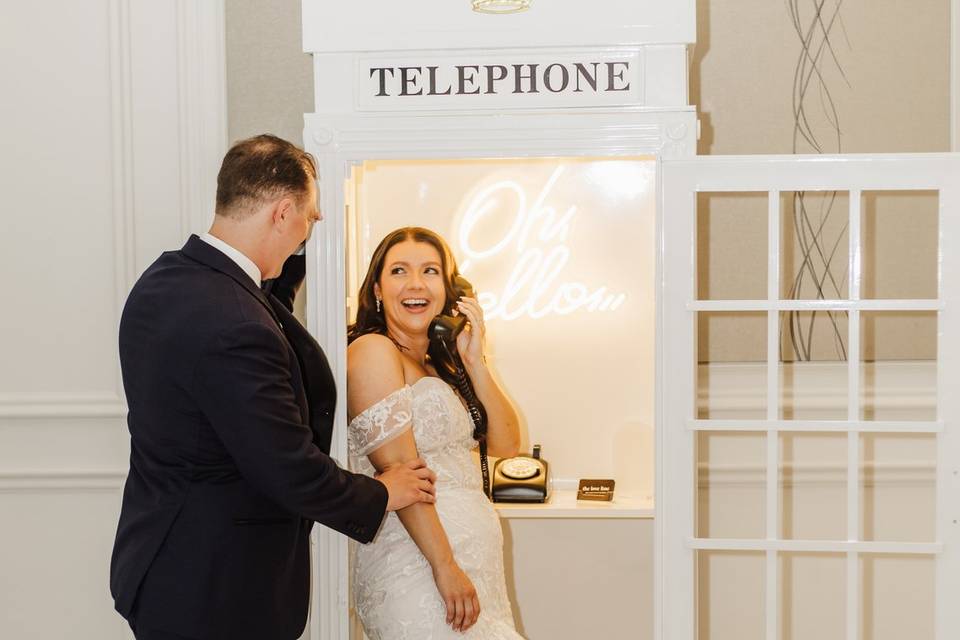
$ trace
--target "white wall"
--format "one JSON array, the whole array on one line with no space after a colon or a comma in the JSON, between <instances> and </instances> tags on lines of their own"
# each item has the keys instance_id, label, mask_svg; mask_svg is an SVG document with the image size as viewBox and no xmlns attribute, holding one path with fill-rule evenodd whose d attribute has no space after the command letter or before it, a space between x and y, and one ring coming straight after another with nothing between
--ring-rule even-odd
<instances>
[{"instance_id":1,"label":"white wall","mask_svg":"<svg viewBox=\"0 0 960 640\"><path fill-rule=\"evenodd\" d=\"M0 37L6 53L0 60L0 120L4 125L4 153L0 156L3 196L0 266L7 282L0 326L0 507L3 524L0 543L0 636L7 638L70 638L94 640L129 637L124 621L114 612L108 589L108 569L128 451L124 402L116 354L116 331L121 307L135 278L163 250L179 247L190 232L205 228L211 216L215 175L225 145L223 2L151 2L147 0L99 0L91 2L51 1L4 4L0 12Z\"/></svg>"}]
</instances>

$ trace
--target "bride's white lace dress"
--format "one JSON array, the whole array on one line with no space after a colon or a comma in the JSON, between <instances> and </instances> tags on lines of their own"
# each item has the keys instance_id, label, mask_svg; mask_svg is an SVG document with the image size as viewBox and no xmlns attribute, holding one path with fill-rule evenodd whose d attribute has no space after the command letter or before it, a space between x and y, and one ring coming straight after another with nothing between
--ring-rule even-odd
<instances>
[{"instance_id":1,"label":"bride's white lace dress","mask_svg":"<svg viewBox=\"0 0 960 640\"><path fill-rule=\"evenodd\" d=\"M498 516L483 492L479 468L470 451L476 446L471 418L453 390L439 378L425 377L390 394L351 420L348 438L351 469L371 476L375 472L366 455L412 427L420 456L437 475L436 509L457 561L476 587L481 610L478 622L465 633L455 632L445 621L445 607L434 582L432 569L394 512L389 513L373 543L355 546L353 589L356 610L371 640L470 638L489 640L523 640L515 629L505 583L502 552L503 540Z\"/></svg>"}]
</instances>

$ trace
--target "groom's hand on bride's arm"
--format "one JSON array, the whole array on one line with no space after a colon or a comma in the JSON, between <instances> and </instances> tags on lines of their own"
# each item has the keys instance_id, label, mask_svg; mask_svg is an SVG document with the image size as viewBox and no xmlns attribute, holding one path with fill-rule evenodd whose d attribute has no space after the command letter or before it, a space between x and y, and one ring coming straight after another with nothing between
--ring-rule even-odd
<instances>
[{"instance_id":1,"label":"groom's hand on bride's arm","mask_svg":"<svg viewBox=\"0 0 960 640\"><path fill-rule=\"evenodd\" d=\"M420 502L434 503L436 491L435 485L436 477L435 473L428 468L422 459L418 458L407 462L394 464L375 476L378 480L386 486L388 494L387 511L396 511Z\"/></svg>"}]
</instances>

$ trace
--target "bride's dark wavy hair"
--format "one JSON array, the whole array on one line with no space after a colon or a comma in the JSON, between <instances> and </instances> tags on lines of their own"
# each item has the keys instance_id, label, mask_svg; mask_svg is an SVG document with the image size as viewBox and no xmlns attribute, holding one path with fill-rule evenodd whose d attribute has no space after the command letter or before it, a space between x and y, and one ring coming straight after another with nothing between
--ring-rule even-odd
<instances>
[{"instance_id":1,"label":"bride's dark wavy hair","mask_svg":"<svg viewBox=\"0 0 960 640\"><path fill-rule=\"evenodd\" d=\"M407 349L389 335L383 311L377 311L374 285L380 282L385 265L386 255L393 246L408 240L429 244L437 250L441 261L441 269L445 293L445 299L442 314L451 315L459 296L453 281L459 274L456 262L446 242L434 231L420 227L403 227L390 233L379 243L372 256L369 268L357 295L357 321L348 327L348 344L364 335L373 333L383 335L391 339L400 350ZM486 464L486 445L487 419L485 408L476 396L471 382L462 369L456 372L445 366L439 366L434 365L439 376L458 391L467 402L475 425L474 438L481 443L482 466Z\"/></svg>"},{"instance_id":2,"label":"bride's dark wavy hair","mask_svg":"<svg viewBox=\"0 0 960 640\"><path fill-rule=\"evenodd\" d=\"M357 295L358 305L356 322L348 327L348 344L363 335L374 333L390 337L387 330L384 313L376 310L376 298L374 287L381 279L387 253L393 246L408 240L429 244L436 249L440 257L442 275L446 298L444 303L443 314L450 316L458 297L453 285L454 279L459 274L455 260L446 242L434 231L420 227L403 227L392 232L382 239L373 254L369 268ZM397 344L398 348L405 349L402 345Z\"/></svg>"}]
</instances>

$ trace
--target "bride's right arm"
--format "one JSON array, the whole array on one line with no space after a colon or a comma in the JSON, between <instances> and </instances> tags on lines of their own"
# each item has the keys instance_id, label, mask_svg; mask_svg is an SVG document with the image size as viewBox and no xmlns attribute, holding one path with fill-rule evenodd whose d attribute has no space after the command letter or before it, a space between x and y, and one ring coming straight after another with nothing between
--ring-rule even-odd
<instances>
[{"instance_id":1,"label":"bride's right arm","mask_svg":"<svg viewBox=\"0 0 960 640\"><path fill-rule=\"evenodd\" d=\"M446 620L455 630L464 631L475 623L480 613L479 601L473 584L456 562L450 545L433 503L419 502L397 511L398 517L431 566L437 587L446 607ZM348 348L348 413L356 415L405 386L403 369L399 354L390 340L384 336L370 335L357 339ZM406 428L400 435L387 439L384 444L366 454L378 473L418 458L418 453L412 428Z\"/></svg>"}]
</instances>

